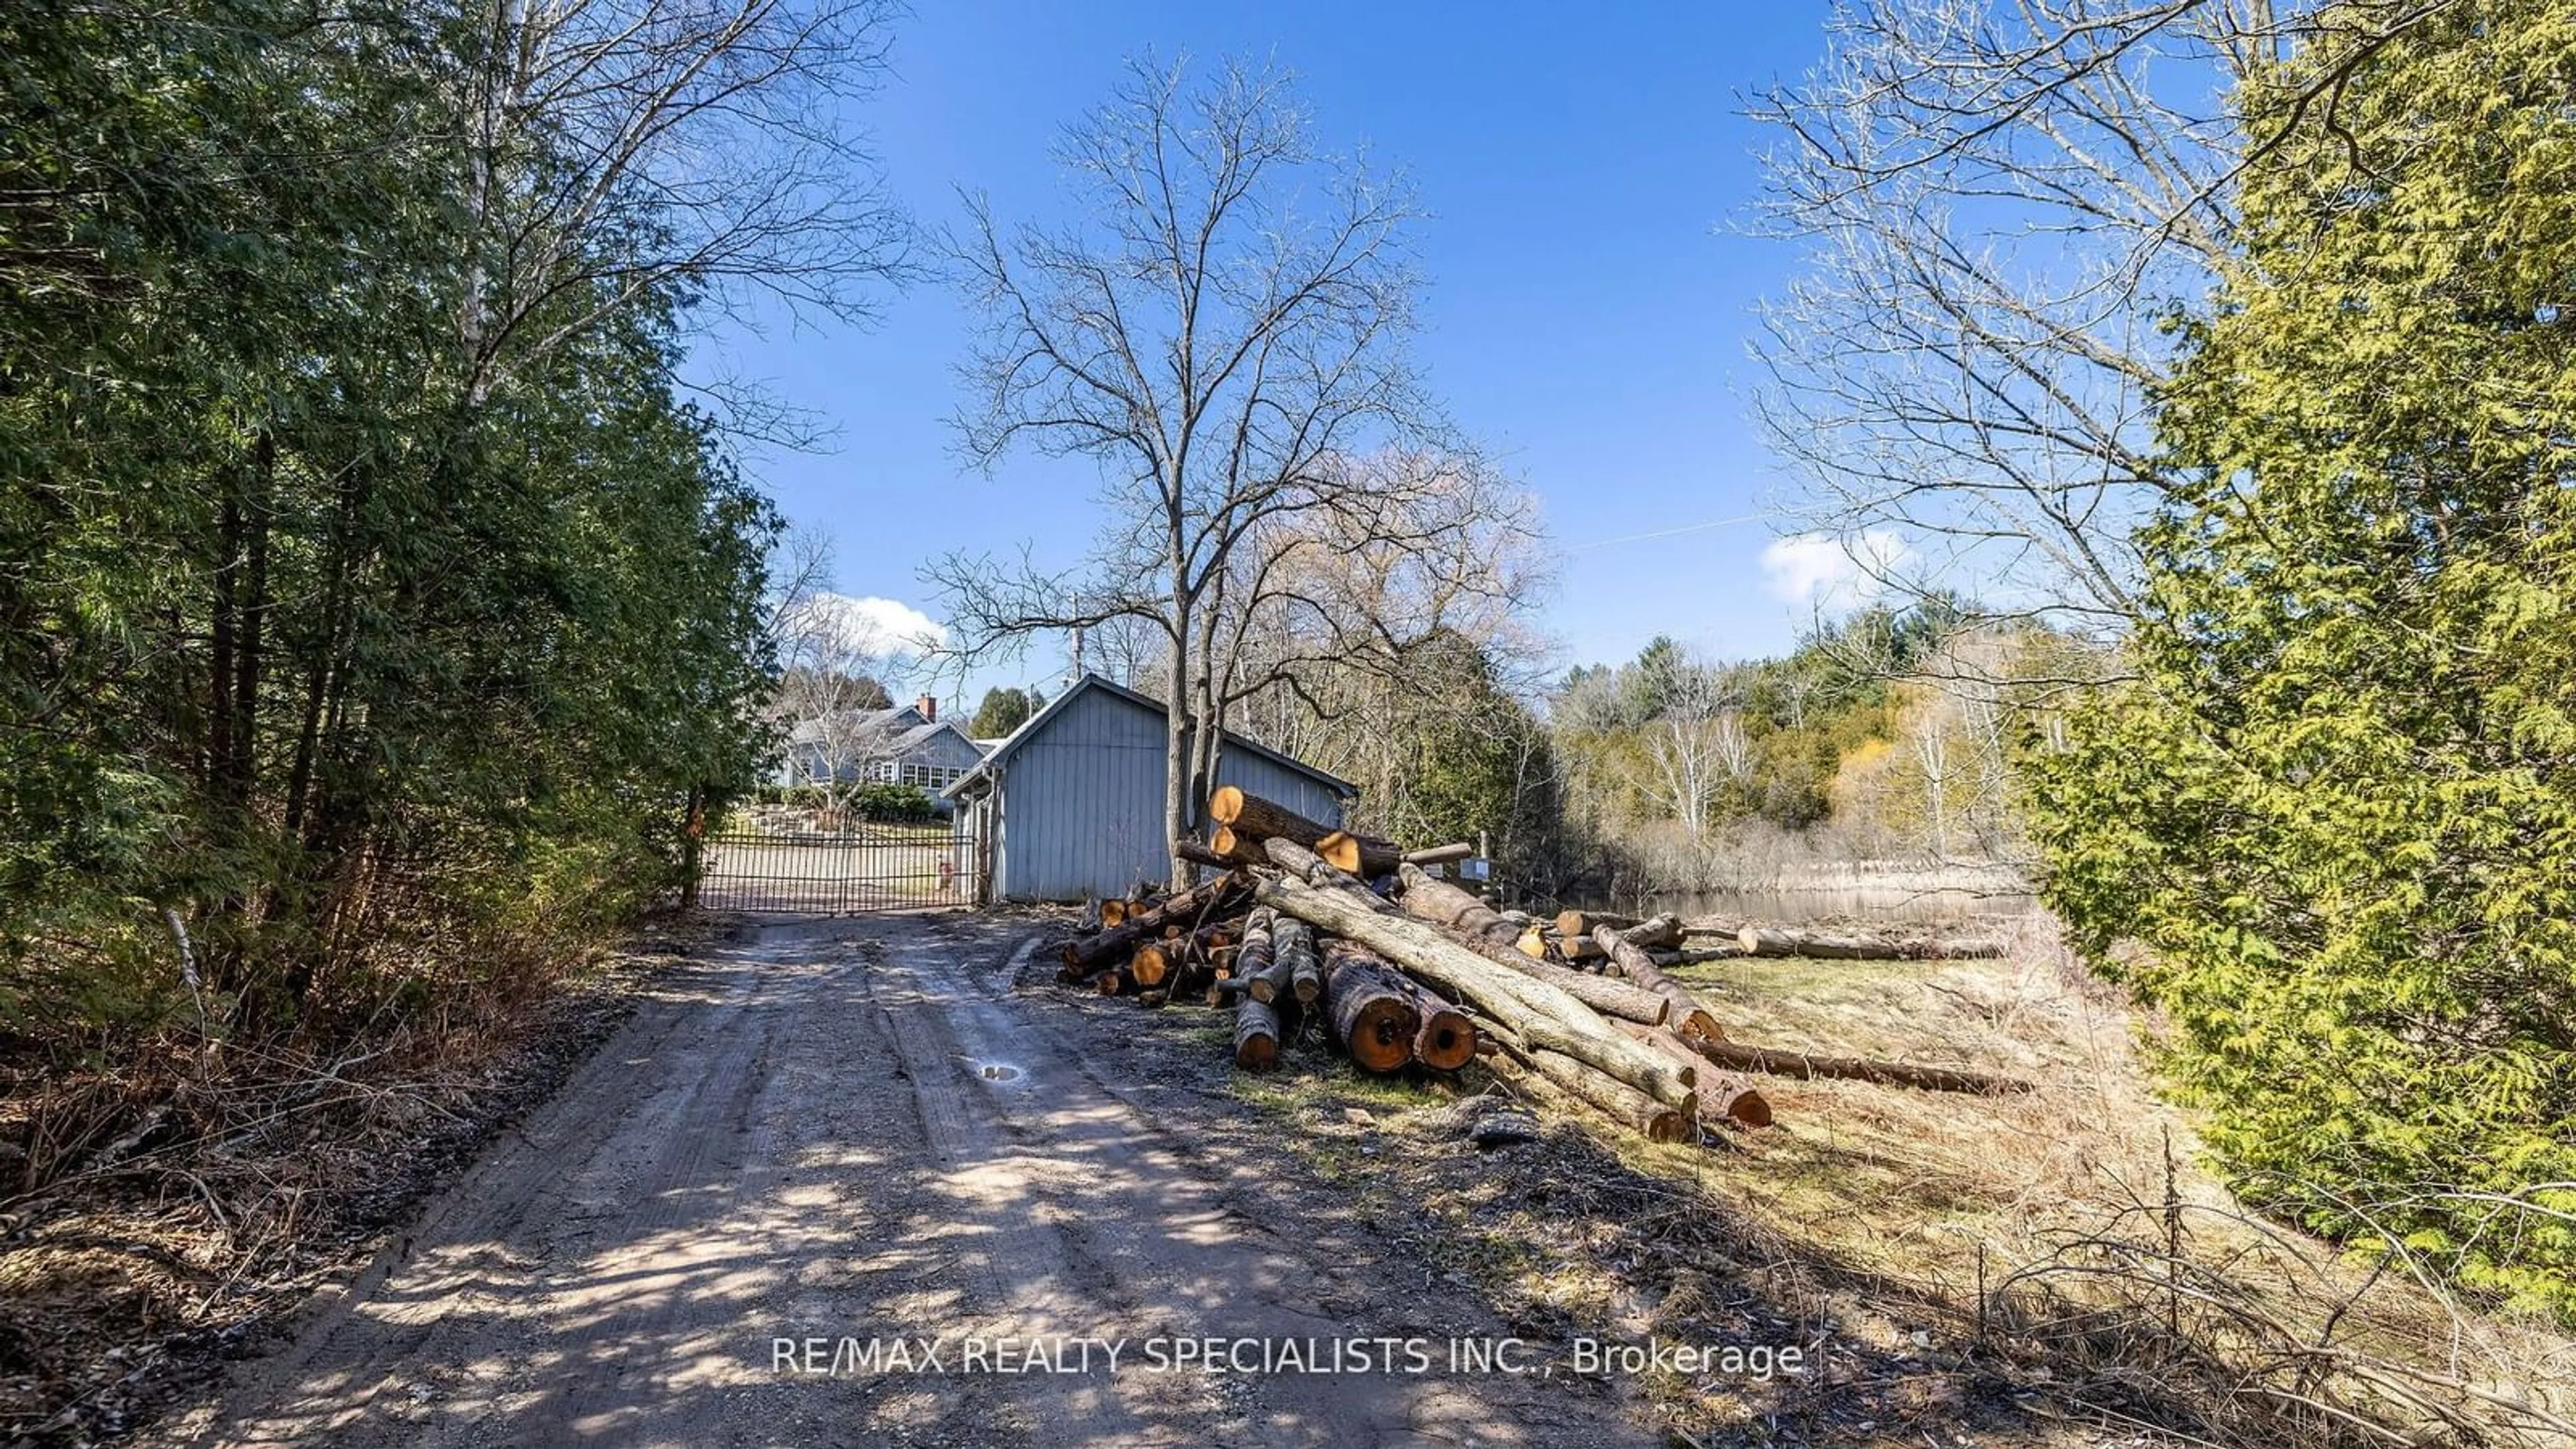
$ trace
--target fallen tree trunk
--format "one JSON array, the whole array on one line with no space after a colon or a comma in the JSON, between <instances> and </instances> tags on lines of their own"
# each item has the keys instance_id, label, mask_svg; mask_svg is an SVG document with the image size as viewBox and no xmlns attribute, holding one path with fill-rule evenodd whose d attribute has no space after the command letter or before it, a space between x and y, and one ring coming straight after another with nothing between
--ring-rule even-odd
<instances>
[{"instance_id":1,"label":"fallen tree trunk","mask_svg":"<svg viewBox=\"0 0 2576 1449\"><path fill-rule=\"evenodd\" d=\"M1401 863L1423 866L1448 864L1475 858L1478 848L1469 842L1458 842L1445 845L1404 852L1400 858Z\"/></svg>"},{"instance_id":2,"label":"fallen tree trunk","mask_svg":"<svg viewBox=\"0 0 2576 1449\"><path fill-rule=\"evenodd\" d=\"M1733 1073L1702 1071L1698 1077L1699 1111L1702 1121L1725 1121L1746 1128L1768 1127L1775 1119L1769 1103L1748 1079ZM1692 1046L1668 1031L1623 1024L1628 1036L1673 1060L1685 1060L1695 1056Z\"/></svg>"},{"instance_id":3,"label":"fallen tree trunk","mask_svg":"<svg viewBox=\"0 0 2576 1449\"><path fill-rule=\"evenodd\" d=\"M1831 1057L1731 1042L1695 1040L1688 1044L1697 1055L1721 1065L1799 1079L1843 1079L1979 1095L2004 1095L2035 1090L2031 1082L1964 1069L1929 1067L1871 1059Z\"/></svg>"},{"instance_id":4,"label":"fallen tree trunk","mask_svg":"<svg viewBox=\"0 0 2576 1449\"><path fill-rule=\"evenodd\" d=\"M1208 817L1238 838L1287 838L1312 848L1335 828L1315 822L1281 805L1228 784L1212 791L1207 804ZM1211 836L1211 845L1222 853L1226 847Z\"/></svg>"},{"instance_id":5,"label":"fallen tree trunk","mask_svg":"<svg viewBox=\"0 0 2576 1449\"><path fill-rule=\"evenodd\" d=\"M1397 873L1401 886L1400 905L1407 914L1481 940L1508 946L1518 939L1520 928L1496 912L1471 893L1455 885L1435 879L1415 863L1400 863Z\"/></svg>"},{"instance_id":6,"label":"fallen tree trunk","mask_svg":"<svg viewBox=\"0 0 2576 1449\"><path fill-rule=\"evenodd\" d=\"M1619 931L1620 938L1632 945L1649 950L1675 948L1682 943L1684 936L1681 919L1677 914L1666 912Z\"/></svg>"},{"instance_id":7,"label":"fallen tree trunk","mask_svg":"<svg viewBox=\"0 0 2576 1449\"><path fill-rule=\"evenodd\" d=\"M1648 1025L1662 1025L1673 1016L1670 999L1629 982L1576 970L1556 964L1522 957L1508 962L1497 962L1527 977L1554 986L1605 1017Z\"/></svg>"},{"instance_id":8,"label":"fallen tree trunk","mask_svg":"<svg viewBox=\"0 0 2576 1449\"><path fill-rule=\"evenodd\" d=\"M1311 926L1293 917L1282 916L1274 919L1270 932L1270 958L1263 971L1250 977L1249 993L1254 999L1265 1004L1277 1003L1284 995L1293 1001L1292 982L1295 966L1301 957L1311 964L1314 949Z\"/></svg>"},{"instance_id":9,"label":"fallen tree trunk","mask_svg":"<svg viewBox=\"0 0 2576 1449\"><path fill-rule=\"evenodd\" d=\"M1273 964L1275 913L1267 908L1259 908L1248 914L1233 958L1231 979L1240 983L1240 989L1247 993L1251 992L1255 984L1265 980Z\"/></svg>"},{"instance_id":10,"label":"fallen tree trunk","mask_svg":"<svg viewBox=\"0 0 2576 1449\"><path fill-rule=\"evenodd\" d=\"M1361 893L1317 888L1283 878L1259 882L1255 897L1278 911L1365 946L1410 974L1472 1003L1484 1014L1506 1024L1530 1044L1577 1058L1670 1107L1687 1104L1694 1070L1674 1065L1610 1030L1588 1006L1553 983L1497 964L1424 922L1380 912L1377 902Z\"/></svg>"},{"instance_id":11,"label":"fallen tree trunk","mask_svg":"<svg viewBox=\"0 0 2576 1449\"><path fill-rule=\"evenodd\" d=\"M1246 888L1247 878L1231 872L1168 898L1160 907L1064 946L1060 979L1075 984L1126 959L1136 945L1160 938L1165 925L1195 925L1201 912L1210 911Z\"/></svg>"},{"instance_id":12,"label":"fallen tree trunk","mask_svg":"<svg viewBox=\"0 0 2576 1449\"><path fill-rule=\"evenodd\" d=\"M1330 970L1330 1008L1336 1033L1355 1062L1374 1073L1395 1071L1414 1058L1414 1042L1422 1027L1422 1018L1412 986L1377 957L1348 941L1334 941L1326 947Z\"/></svg>"},{"instance_id":13,"label":"fallen tree trunk","mask_svg":"<svg viewBox=\"0 0 2576 1449\"><path fill-rule=\"evenodd\" d=\"M1489 1064L1494 1072L1529 1096L1561 1112L1576 1114L1589 1108L1658 1143L1688 1140L1697 1111L1669 1106L1558 1055L1540 1050L1527 1057L1511 1056L1494 1058Z\"/></svg>"},{"instance_id":14,"label":"fallen tree trunk","mask_svg":"<svg viewBox=\"0 0 2576 1449\"><path fill-rule=\"evenodd\" d=\"M1238 1070L1267 1071L1276 1068L1280 1030L1278 1017L1269 1005L1246 995L1237 1001L1234 1034L1234 1059Z\"/></svg>"},{"instance_id":15,"label":"fallen tree trunk","mask_svg":"<svg viewBox=\"0 0 2576 1449\"><path fill-rule=\"evenodd\" d=\"M1528 958L1517 947L1522 928L1460 888L1434 879L1414 865L1403 865L1398 871L1403 887L1400 903L1408 915L1446 929L1476 954L1510 970L1548 982L1601 1014L1651 1025L1662 1024L1670 1008L1654 995L1625 984Z\"/></svg>"},{"instance_id":16,"label":"fallen tree trunk","mask_svg":"<svg viewBox=\"0 0 2576 1449\"><path fill-rule=\"evenodd\" d=\"M1649 956L1659 966L1666 968L1742 958L1743 952L1737 946L1728 945L1717 947L1688 947L1676 949L1651 951Z\"/></svg>"},{"instance_id":17,"label":"fallen tree trunk","mask_svg":"<svg viewBox=\"0 0 2576 1449\"><path fill-rule=\"evenodd\" d=\"M1737 933L1738 947L1747 954L1759 956L1799 956L1833 959L1927 960L2000 958L2008 953L2004 943L1980 939L1963 939L1952 941L1904 941L1868 934L1842 934L1798 929L1746 926Z\"/></svg>"},{"instance_id":18,"label":"fallen tree trunk","mask_svg":"<svg viewBox=\"0 0 2576 1449\"><path fill-rule=\"evenodd\" d=\"M1341 870L1362 878L1370 879L1393 873L1402 860L1402 851L1394 843L1379 838L1359 836L1348 831L1333 831L1314 844L1317 855Z\"/></svg>"},{"instance_id":19,"label":"fallen tree trunk","mask_svg":"<svg viewBox=\"0 0 2576 1449\"><path fill-rule=\"evenodd\" d=\"M1688 989L1664 974L1639 946L1631 944L1612 926L1604 924L1595 928L1592 939L1630 982L1665 999L1671 1008L1667 1023L1677 1035L1690 1039L1705 1037L1723 1041L1725 1037L1716 1020Z\"/></svg>"},{"instance_id":20,"label":"fallen tree trunk","mask_svg":"<svg viewBox=\"0 0 2576 1449\"><path fill-rule=\"evenodd\" d=\"M1324 980L1318 957L1321 947L1305 923L1290 921L1274 929L1274 954L1273 979L1285 977L1281 983L1300 1005L1310 1004L1323 994Z\"/></svg>"}]
</instances>

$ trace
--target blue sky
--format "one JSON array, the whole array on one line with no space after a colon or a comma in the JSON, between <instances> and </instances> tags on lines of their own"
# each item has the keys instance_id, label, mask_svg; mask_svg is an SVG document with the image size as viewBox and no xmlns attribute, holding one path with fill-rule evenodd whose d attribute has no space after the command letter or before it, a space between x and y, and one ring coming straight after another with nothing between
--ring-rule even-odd
<instances>
[{"instance_id":1,"label":"blue sky","mask_svg":"<svg viewBox=\"0 0 2576 1449\"><path fill-rule=\"evenodd\" d=\"M928 226L956 219L958 186L984 191L1003 219L1058 218L1062 192L1048 152L1059 129L1105 98L1132 55L1270 58L1292 70L1325 139L1406 168L1433 217L1420 235L1421 268L1431 283L1417 350L1433 386L1541 500L1564 564L1541 621L1567 664L1627 658L1661 632L1733 658L1781 651L1812 610L1763 559L1779 529L1763 520L1670 534L1683 525L1755 515L1785 485L1746 419L1752 305L1796 264L1791 247L1741 234L1760 184L1755 155L1769 138L1739 114L1748 88L1805 71L1823 46L1822 0L1660 6L1011 4L932 0L898 23L890 81L864 114L895 199ZM1091 465L1026 455L988 478L958 463L950 424L968 319L955 295L932 283L889 297L873 329L779 326L721 331L700 348L703 362L757 380L836 430L832 452L755 456L752 468L790 518L836 537L840 592L933 607L916 571L948 548L1034 549L1041 563L1070 563L1095 531ZM1055 681L1063 653L1050 645L968 682Z\"/></svg>"}]
</instances>

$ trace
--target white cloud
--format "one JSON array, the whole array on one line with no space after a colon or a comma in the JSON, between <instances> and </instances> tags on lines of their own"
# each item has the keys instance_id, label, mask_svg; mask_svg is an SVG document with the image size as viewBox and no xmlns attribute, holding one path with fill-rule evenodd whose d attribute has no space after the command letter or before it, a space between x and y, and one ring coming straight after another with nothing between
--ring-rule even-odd
<instances>
[{"instance_id":1,"label":"white cloud","mask_svg":"<svg viewBox=\"0 0 2576 1449\"><path fill-rule=\"evenodd\" d=\"M1891 530L1870 530L1848 540L1820 533L1791 535L1770 541L1760 556L1760 565L1771 593L1786 602L1830 615L1843 613L1883 598L1891 589L1886 580L1910 555L1904 541Z\"/></svg>"},{"instance_id":2,"label":"white cloud","mask_svg":"<svg viewBox=\"0 0 2576 1449\"><path fill-rule=\"evenodd\" d=\"M877 596L855 597L823 591L808 601L790 623L791 630L819 635L841 650L866 655L917 655L947 643L947 630L923 612L900 601Z\"/></svg>"}]
</instances>

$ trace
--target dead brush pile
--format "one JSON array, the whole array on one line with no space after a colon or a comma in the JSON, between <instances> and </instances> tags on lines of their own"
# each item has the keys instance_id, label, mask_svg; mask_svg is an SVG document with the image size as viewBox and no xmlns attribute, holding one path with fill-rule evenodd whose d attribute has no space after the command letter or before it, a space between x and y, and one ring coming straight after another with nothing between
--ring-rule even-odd
<instances>
[{"instance_id":1,"label":"dead brush pile","mask_svg":"<svg viewBox=\"0 0 2576 1449\"><path fill-rule=\"evenodd\" d=\"M364 1045L327 1054L291 1039L267 1046L171 1033L66 1070L56 1062L27 1063L0 1077L0 1443L83 1443L123 1433L188 1378L257 1345L267 1328L324 1280L364 1257L371 1239L509 1118L544 1094L626 1010L622 976L653 958L621 956L568 990L441 996L437 1011L377 1024Z\"/></svg>"}]
</instances>

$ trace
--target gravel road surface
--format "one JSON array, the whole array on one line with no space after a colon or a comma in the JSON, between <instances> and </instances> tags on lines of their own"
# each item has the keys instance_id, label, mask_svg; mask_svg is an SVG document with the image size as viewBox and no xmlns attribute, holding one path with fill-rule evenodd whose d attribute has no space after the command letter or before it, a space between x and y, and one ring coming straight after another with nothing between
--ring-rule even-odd
<instances>
[{"instance_id":1,"label":"gravel road surface","mask_svg":"<svg viewBox=\"0 0 2576 1449\"><path fill-rule=\"evenodd\" d=\"M274 1355L241 1364L219 1395L164 1423L162 1442L261 1445L713 1444L1184 1445L1611 1445L1651 1442L1626 1398L1597 1382L1447 1371L1448 1340L1508 1333L1474 1295L1442 1285L1274 1147L1207 1123L1206 1093L1158 1090L1118 1067L1114 1017L1068 1009L1025 921L948 914L768 927L661 978L652 996L548 1104L493 1146L397 1243ZM1177 1340L1215 1335L1330 1353L1332 1341L1406 1339L1429 1345L1430 1372L1204 1372L1176 1367ZM1075 1340L1125 1340L1117 1372L1094 1344L1088 1371L1002 1373L1002 1367L1077 1370ZM907 1372L891 1345L937 1340L940 1367ZM1409 1367L1414 1349L1379 1344L1359 1351ZM851 1363L843 1340L880 1350L876 1368Z\"/></svg>"}]
</instances>

